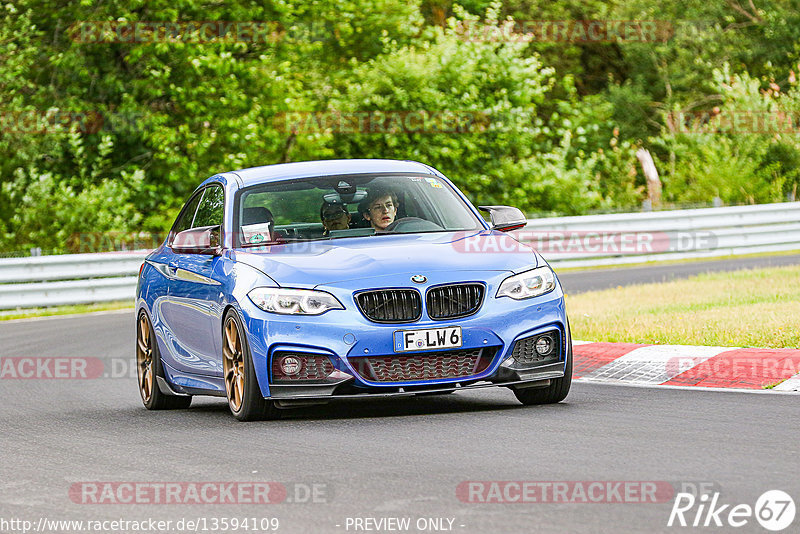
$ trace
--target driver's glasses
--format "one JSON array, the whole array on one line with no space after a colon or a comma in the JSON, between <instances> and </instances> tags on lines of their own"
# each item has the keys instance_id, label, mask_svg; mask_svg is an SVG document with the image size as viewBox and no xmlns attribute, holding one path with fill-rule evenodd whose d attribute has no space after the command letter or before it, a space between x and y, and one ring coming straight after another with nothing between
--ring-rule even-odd
<instances>
[{"instance_id":1,"label":"driver's glasses","mask_svg":"<svg viewBox=\"0 0 800 534\"><path fill-rule=\"evenodd\" d=\"M394 203L390 201L384 204L377 203L373 205L369 208L371 212L375 212L378 213L384 211L389 212L393 211L397 208Z\"/></svg>"}]
</instances>

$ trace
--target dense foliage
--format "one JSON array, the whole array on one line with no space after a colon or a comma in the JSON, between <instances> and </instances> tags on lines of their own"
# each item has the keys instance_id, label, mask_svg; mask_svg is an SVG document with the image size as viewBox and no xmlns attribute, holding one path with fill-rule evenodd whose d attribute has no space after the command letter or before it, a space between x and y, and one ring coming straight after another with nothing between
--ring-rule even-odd
<instances>
[{"instance_id":1,"label":"dense foliage","mask_svg":"<svg viewBox=\"0 0 800 534\"><path fill-rule=\"evenodd\" d=\"M530 213L580 214L600 210L639 209L648 194L635 151L644 147L652 153L663 184L664 205L772 202L796 197L800 173L800 86L800 0L666 0L654 3L641 0L512 0L501 4L483 0L351 0L277 1L124 0L94 1L14 0L0 6L0 252L36 247L60 253L97 240L84 238L89 232L128 236L165 231L189 192L204 178L220 171L287 161L347 157L415 159L432 164L449 176L476 202L515 205ZM656 21L656 39L521 38L521 30L546 21L603 21ZM126 23L216 21L261 23L252 34L230 32L219 38L191 39L185 23L177 39L110 31L112 20L122 29ZM106 240L101 248L120 246Z\"/></svg>"}]
</instances>

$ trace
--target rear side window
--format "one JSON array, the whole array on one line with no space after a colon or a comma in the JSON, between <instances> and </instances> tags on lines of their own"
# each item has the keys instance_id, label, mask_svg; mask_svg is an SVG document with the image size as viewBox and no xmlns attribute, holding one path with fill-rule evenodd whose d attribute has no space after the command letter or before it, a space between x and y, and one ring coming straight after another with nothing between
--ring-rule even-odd
<instances>
[{"instance_id":1,"label":"rear side window","mask_svg":"<svg viewBox=\"0 0 800 534\"><path fill-rule=\"evenodd\" d=\"M224 193L222 187L216 186L211 186L206 189L200 203L193 223L191 227L194 228L222 225L224 213Z\"/></svg>"}]
</instances>

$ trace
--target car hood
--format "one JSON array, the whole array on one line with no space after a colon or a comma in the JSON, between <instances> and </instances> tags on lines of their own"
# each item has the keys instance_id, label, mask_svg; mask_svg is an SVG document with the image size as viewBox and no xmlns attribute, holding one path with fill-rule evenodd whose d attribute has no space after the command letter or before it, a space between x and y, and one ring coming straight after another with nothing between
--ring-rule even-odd
<instances>
[{"instance_id":1,"label":"car hood","mask_svg":"<svg viewBox=\"0 0 800 534\"><path fill-rule=\"evenodd\" d=\"M479 232L442 232L422 234L388 235L293 243L238 249L232 252L233 259L257 269L269 276L280 286L306 288L348 281L402 274L426 274L431 272L496 271L521 272L545 263L534 250L501 232L487 230Z\"/></svg>"}]
</instances>

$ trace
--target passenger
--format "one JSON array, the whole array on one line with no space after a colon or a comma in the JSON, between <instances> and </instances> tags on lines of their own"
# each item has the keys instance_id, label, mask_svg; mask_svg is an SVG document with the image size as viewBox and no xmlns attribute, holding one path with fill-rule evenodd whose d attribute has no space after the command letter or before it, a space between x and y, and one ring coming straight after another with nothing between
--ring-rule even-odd
<instances>
[{"instance_id":1,"label":"passenger","mask_svg":"<svg viewBox=\"0 0 800 534\"><path fill-rule=\"evenodd\" d=\"M369 221L373 229L378 232L383 231L395 221L399 204L397 195L393 192L388 190L372 190L368 195L363 204L362 215L365 220Z\"/></svg>"},{"instance_id":2,"label":"passenger","mask_svg":"<svg viewBox=\"0 0 800 534\"><path fill-rule=\"evenodd\" d=\"M349 224L351 220L351 216L344 205L340 203L334 203L324 202L320 209L320 216L324 227L323 236L329 236L331 230L344 230L349 229Z\"/></svg>"}]
</instances>

